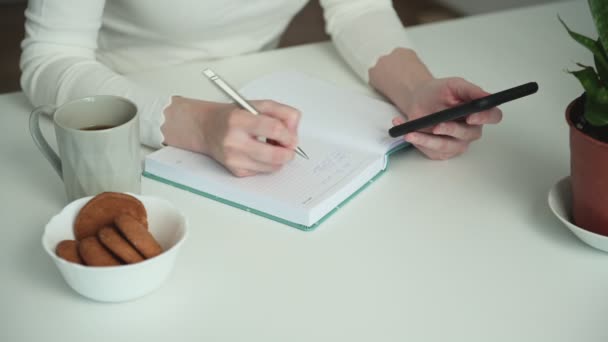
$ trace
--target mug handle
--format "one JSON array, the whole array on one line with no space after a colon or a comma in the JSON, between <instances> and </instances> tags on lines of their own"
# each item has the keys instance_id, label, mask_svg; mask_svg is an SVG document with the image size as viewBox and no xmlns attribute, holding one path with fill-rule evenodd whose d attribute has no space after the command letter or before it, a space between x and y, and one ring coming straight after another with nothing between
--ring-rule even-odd
<instances>
[{"instance_id":1,"label":"mug handle","mask_svg":"<svg viewBox=\"0 0 608 342\"><path fill-rule=\"evenodd\" d=\"M49 105L45 105L35 108L31 113L29 119L29 127L30 133L34 142L38 148L50 163L60 177L63 178L62 173L62 165L59 157L55 151L50 146L42 134L39 123L40 114L44 113L49 115L54 113L55 107Z\"/></svg>"}]
</instances>

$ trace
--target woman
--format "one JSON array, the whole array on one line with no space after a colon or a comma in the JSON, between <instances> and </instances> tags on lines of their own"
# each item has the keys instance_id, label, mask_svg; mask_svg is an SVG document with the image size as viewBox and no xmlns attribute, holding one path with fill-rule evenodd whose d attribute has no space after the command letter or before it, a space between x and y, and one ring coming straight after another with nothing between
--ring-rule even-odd
<instances>
[{"instance_id":1,"label":"woman","mask_svg":"<svg viewBox=\"0 0 608 342\"><path fill-rule=\"evenodd\" d=\"M59 103L93 94L112 94L126 97L135 102L140 110L142 143L157 148L165 144L209 155L237 176L246 176L275 171L294 157L293 149L297 146L299 113L296 109L271 101L258 101L253 104L265 115L253 116L231 104L180 97L176 94L162 94L134 85L120 75L145 69L203 59L213 59L248 53L275 47L281 34L292 18L308 0L171 0L30 0L26 12L26 36L22 44L22 88L33 104ZM383 94L401 110L403 117L394 118L394 125L467 101L487 95L482 89L460 78L435 79L410 46L401 24L389 0L321 0L328 32L343 58L363 80ZM463 153L471 142L479 138L484 124L499 123L502 113L496 108L489 111L471 115L463 122L443 123L427 131L407 134L403 137L431 159L446 159ZM279 144L267 144L257 141L257 135L276 140Z\"/></svg>"}]
</instances>

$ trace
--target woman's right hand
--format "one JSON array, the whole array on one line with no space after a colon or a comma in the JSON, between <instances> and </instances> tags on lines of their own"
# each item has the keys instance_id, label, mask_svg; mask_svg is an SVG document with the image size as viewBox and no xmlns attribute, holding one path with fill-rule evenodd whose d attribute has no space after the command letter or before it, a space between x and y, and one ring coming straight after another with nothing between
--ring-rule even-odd
<instances>
[{"instance_id":1,"label":"woman's right hand","mask_svg":"<svg viewBox=\"0 0 608 342\"><path fill-rule=\"evenodd\" d=\"M297 128L301 114L296 109L270 100L251 101L262 115L254 115L233 104L210 102L174 96L171 103L165 110L165 121L161 128L165 139L164 144L205 154L213 158L225 167L236 176L241 177L277 171L294 157L298 143ZM273 144L259 141L256 137L264 137L278 144Z\"/></svg>"}]
</instances>

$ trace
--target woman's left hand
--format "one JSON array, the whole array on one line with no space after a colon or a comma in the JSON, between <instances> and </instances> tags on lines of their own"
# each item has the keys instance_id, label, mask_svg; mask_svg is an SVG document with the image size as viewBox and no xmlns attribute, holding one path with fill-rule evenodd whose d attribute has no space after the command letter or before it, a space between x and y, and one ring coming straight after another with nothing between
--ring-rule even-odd
<instances>
[{"instance_id":1,"label":"woman's left hand","mask_svg":"<svg viewBox=\"0 0 608 342\"><path fill-rule=\"evenodd\" d=\"M413 50L405 48L397 48L390 53L379 58L376 65L369 69L369 81L372 86L394 103L410 121L490 94L479 87L461 78L454 78L435 79ZM411 143L427 156L432 159L447 159L464 153L471 142L481 138L483 124L494 124L500 122L502 118L502 113L497 107L486 111L473 114L460 121L445 122L433 127L420 131L407 134L402 138ZM402 117L393 119L393 125L401 124L406 120Z\"/></svg>"},{"instance_id":2,"label":"woman's left hand","mask_svg":"<svg viewBox=\"0 0 608 342\"><path fill-rule=\"evenodd\" d=\"M472 114L459 121L444 122L425 130L406 134L403 138L412 144L429 158L441 160L458 156L466 151L470 143L480 138L482 134L482 128L484 124L496 124L502 120L502 112L497 107L486 111ZM477 86L461 78L432 79L418 85L412 92L410 98L411 100L400 109L410 121L436 112L454 106L485 96L490 95ZM407 121L402 117L393 118L393 125L397 125Z\"/></svg>"}]
</instances>

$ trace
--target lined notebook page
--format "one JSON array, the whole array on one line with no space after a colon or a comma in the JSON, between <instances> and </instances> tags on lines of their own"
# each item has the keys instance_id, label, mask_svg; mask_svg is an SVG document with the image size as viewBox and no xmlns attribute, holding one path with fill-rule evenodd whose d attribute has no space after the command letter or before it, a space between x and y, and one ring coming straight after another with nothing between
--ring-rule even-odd
<instances>
[{"instance_id":1,"label":"lined notebook page","mask_svg":"<svg viewBox=\"0 0 608 342\"><path fill-rule=\"evenodd\" d=\"M271 99L291 106L301 111L302 115L299 128L299 134L302 148L307 151L306 146L309 138L319 136L363 150L367 150L380 154L384 154L396 146L404 143L403 139L397 138L391 138L388 134L388 129L392 126L391 121L393 117L400 115L398 109L387 103L356 92L341 88L327 81L316 79L302 73L294 71L287 71L270 74L250 82L241 89L242 94L248 99Z\"/></svg>"}]
</instances>

